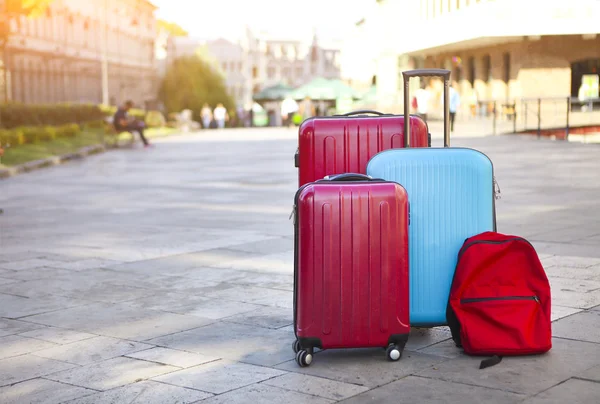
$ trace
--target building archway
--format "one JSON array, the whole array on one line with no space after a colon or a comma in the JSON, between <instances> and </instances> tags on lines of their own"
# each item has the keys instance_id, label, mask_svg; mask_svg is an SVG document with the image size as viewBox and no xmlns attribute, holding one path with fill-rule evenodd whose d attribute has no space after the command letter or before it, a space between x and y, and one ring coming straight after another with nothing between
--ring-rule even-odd
<instances>
[{"instance_id":1,"label":"building archway","mask_svg":"<svg viewBox=\"0 0 600 404\"><path fill-rule=\"evenodd\" d=\"M578 97L580 88L582 84L582 79L584 75L600 75L600 59L589 59L585 60L579 61L571 63L571 97Z\"/></svg>"}]
</instances>

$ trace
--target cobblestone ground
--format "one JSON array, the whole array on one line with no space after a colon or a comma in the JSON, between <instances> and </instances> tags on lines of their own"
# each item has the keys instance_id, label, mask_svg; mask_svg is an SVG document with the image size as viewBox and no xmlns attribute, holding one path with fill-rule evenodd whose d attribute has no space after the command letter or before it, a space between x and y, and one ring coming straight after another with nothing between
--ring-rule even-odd
<instances>
[{"instance_id":1,"label":"cobblestone ground","mask_svg":"<svg viewBox=\"0 0 600 404\"><path fill-rule=\"evenodd\" d=\"M479 359L462 355L451 343L448 329L414 330L402 360L388 363L380 349L319 352L309 369L296 366L292 350L293 228L289 216L296 184L293 156L296 146L295 131L282 129L213 131L161 140L154 149L125 149L0 181L0 286L0 403L280 403L448 402L455 403L597 403L600 396L600 164L598 146L554 142L514 136L456 138L453 145L478 148L492 157L503 196L498 203L498 231L529 237L540 253L552 284L554 348L548 355L506 359L499 365L482 371L478 369Z\"/></svg>"}]
</instances>

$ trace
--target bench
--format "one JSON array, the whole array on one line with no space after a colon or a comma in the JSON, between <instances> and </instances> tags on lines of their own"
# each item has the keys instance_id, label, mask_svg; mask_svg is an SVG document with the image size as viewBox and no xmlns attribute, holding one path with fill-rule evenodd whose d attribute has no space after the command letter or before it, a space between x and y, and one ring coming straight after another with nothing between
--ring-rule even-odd
<instances>
[{"instance_id":1,"label":"bench","mask_svg":"<svg viewBox=\"0 0 600 404\"><path fill-rule=\"evenodd\" d=\"M130 131L119 131L115 128L112 117L108 117L104 119L105 126L104 124L104 133L105 139L104 143L110 146L115 148L119 147L119 138L123 133L127 133L131 136L128 146L133 146L135 142L135 134ZM106 138L112 139L112 142L106 142Z\"/></svg>"}]
</instances>

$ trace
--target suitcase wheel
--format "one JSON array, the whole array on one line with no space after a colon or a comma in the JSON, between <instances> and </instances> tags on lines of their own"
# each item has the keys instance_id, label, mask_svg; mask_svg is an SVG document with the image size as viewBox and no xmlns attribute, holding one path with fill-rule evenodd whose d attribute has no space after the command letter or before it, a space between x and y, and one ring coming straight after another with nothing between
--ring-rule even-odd
<instances>
[{"instance_id":1,"label":"suitcase wheel","mask_svg":"<svg viewBox=\"0 0 600 404\"><path fill-rule=\"evenodd\" d=\"M401 358L402 354L402 349L397 346L399 345L391 344L387 347L386 352L387 358L392 361L397 361Z\"/></svg>"},{"instance_id":2,"label":"suitcase wheel","mask_svg":"<svg viewBox=\"0 0 600 404\"><path fill-rule=\"evenodd\" d=\"M301 349L300 342L297 340L296 339L293 343L293 346L292 346L294 353L298 353Z\"/></svg>"},{"instance_id":3,"label":"suitcase wheel","mask_svg":"<svg viewBox=\"0 0 600 404\"><path fill-rule=\"evenodd\" d=\"M296 360L297 364L301 367L305 367L309 366L312 362L313 356L312 354L305 350L301 350L297 352L296 356Z\"/></svg>"}]
</instances>

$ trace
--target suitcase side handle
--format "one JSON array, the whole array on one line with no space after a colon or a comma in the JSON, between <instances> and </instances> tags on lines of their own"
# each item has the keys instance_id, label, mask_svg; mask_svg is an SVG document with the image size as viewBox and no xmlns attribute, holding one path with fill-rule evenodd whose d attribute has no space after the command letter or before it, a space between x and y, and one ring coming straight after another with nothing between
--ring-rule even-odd
<instances>
[{"instance_id":1,"label":"suitcase side handle","mask_svg":"<svg viewBox=\"0 0 600 404\"><path fill-rule=\"evenodd\" d=\"M451 71L444 69L415 69L417 70L403 71L404 89L404 112L405 116L409 116L410 97L409 90L409 84L410 78L417 77L441 77L444 82L444 147L450 147L449 104L450 80ZM404 119L405 147L410 148L410 119Z\"/></svg>"},{"instance_id":2,"label":"suitcase side handle","mask_svg":"<svg viewBox=\"0 0 600 404\"><path fill-rule=\"evenodd\" d=\"M388 114L373 110L357 110L355 111L350 112L343 114L335 115L333 116L344 117L348 117L352 116L357 115L371 114L379 116L386 116L391 114Z\"/></svg>"},{"instance_id":3,"label":"suitcase side handle","mask_svg":"<svg viewBox=\"0 0 600 404\"><path fill-rule=\"evenodd\" d=\"M374 181L373 177L367 175L355 173L345 173L343 174L331 175L324 177L324 180L331 181L341 182L342 181Z\"/></svg>"}]
</instances>

